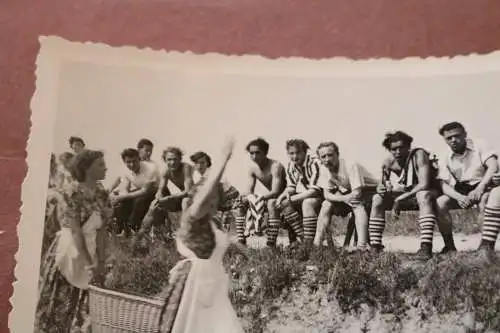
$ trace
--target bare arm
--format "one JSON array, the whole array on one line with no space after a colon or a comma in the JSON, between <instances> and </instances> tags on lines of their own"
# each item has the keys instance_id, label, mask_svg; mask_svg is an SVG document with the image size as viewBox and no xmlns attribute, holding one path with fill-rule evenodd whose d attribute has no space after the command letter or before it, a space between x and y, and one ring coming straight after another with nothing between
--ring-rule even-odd
<instances>
[{"instance_id":1,"label":"bare arm","mask_svg":"<svg viewBox=\"0 0 500 333\"><path fill-rule=\"evenodd\" d=\"M382 176L381 181L383 186L387 186L390 185L390 175L391 177L393 159L390 156L383 161L382 168Z\"/></svg>"},{"instance_id":2,"label":"bare arm","mask_svg":"<svg viewBox=\"0 0 500 333\"><path fill-rule=\"evenodd\" d=\"M163 196L162 192L166 185L166 170L163 170L160 175L160 177L159 186L157 190L156 197L158 199L163 197Z\"/></svg>"},{"instance_id":3,"label":"bare arm","mask_svg":"<svg viewBox=\"0 0 500 333\"><path fill-rule=\"evenodd\" d=\"M340 194L339 192L333 193L332 193L326 189L323 191L324 199L333 202L343 202L347 203L351 201L351 200L355 198L359 198L361 196L362 192L360 188L357 188L348 194Z\"/></svg>"},{"instance_id":4,"label":"bare arm","mask_svg":"<svg viewBox=\"0 0 500 333\"><path fill-rule=\"evenodd\" d=\"M110 188L109 192L113 192L118 189L121 183L122 179L122 177L120 176L115 179L117 180L115 180Z\"/></svg>"},{"instance_id":5,"label":"bare arm","mask_svg":"<svg viewBox=\"0 0 500 333\"><path fill-rule=\"evenodd\" d=\"M125 193L129 192L130 188L130 180L126 177L121 177L121 180L119 186L119 192L121 193Z\"/></svg>"},{"instance_id":6,"label":"bare arm","mask_svg":"<svg viewBox=\"0 0 500 333\"><path fill-rule=\"evenodd\" d=\"M121 195L121 199L129 199L136 198L140 196L144 195L149 192L154 190L156 182L154 181L150 181L143 187L135 191L127 192Z\"/></svg>"},{"instance_id":7,"label":"bare arm","mask_svg":"<svg viewBox=\"0 0 500 333\"><path fill-rule=\"evenodd\" d=\"M291 195L290 201L293 203L300 202L308 198L314 197L318 192L316 189L309 189L301 193L296 194L292 196Z\"/></svg>"},{"instance_id":8,"label":"bare arm","mask_svg":"<svg viewBox=\"0 0 500 333\"><path fill-rule=\"evenodd\" d=\"M262 200L266 200L276 198L279 196L283 187L284 177L283 178L284 172L284 166L279 163L275 163L272 168L271 170L272 176L272 180L271 191L267 193L261 197Z\"/></svg>"},{"instance_id":9,"label":"bare arm","mask_svg":"<svg viewBox=\"0 0 500 333\"><path fill-rule=\"evenodd\" d=\"M210 210L208 203L216 190L231 156L234 145L234 141L230 140L226 145L228 145L224 149L222 158L218 159L220 165L214 165L212 170L208 176L205 183L201 186L193 199L193 203L189 207L186 212L192 219L198 219L206 215Z\"/></svg>"},{"instance_id":10,"label":"bare arm","mask_svg":"<svg viewBox=\"0 0 500 333\"><path fill-rule=\"evenodd\" d=\"M418 170L417 176L418 178L418 184L409 191L405 193L400 196L400 200L409 199L407 198L413 197L417 193L421 191L430 190L431 172L430 162L427 154L420 150L416 152L415 156L415 160Z\"/></svg>"},{"instance_id":11,"label":"bare arm","mask_svg":"<svg viewBox=\"0 0 500 333\"><path fill-rule=\"evenodd\" d=\"M256 184L256 179L254 174L251 168L248 170L247 179L247 184L243 191L241 195L242 196L246 197L247 196L254 193L255 188Z\"/></svg>"},{"instance_id":12,"label":"bare arm","mask_svg":"<svg viewBox=\"0 0 500 333\"><path fill-rule=\"evenodd\" d=\"M443 193L444 194L453 199L457 201L461 199L462 196L463 195L458 192L451 186L446 182L445 181L441 181L441 185Z\"/></svg>"},{"instance_id":13,"label":"bare arm","mask_svg":"<svg viewBox=\"0 0 500 333\"><path fill-rule=\"evenodd\" d=\"M87 264L88 265L92 265L92 258L88 250L83 233L81 226L80 220L80 210L78 206L77 198L65 197L65 204L60 206L61 225L70 229L74 244L77 250L83 257Z\"/></svg>"},{"instance_id":14,"label":"bare arm","mask_svg":"<svg viewBox=\"0 0 500 333\"><path fill-rule=\"evenodd\" d=\"M193 177L193 168L189 164L185 164L183 167L184 179L184 191L174 194L170 195L170 198L175 199L181 199L186 197L193 186L194 182Z\"/></svg>"},{"instance_id":15,"label":"bare arm","mask_svg":"<svg viewBox=\"0 0 500 333\"><path fill-rule=\"evenodd\" d=\"M486 170L485 174L482 179L478 186L482 188L483 190L490 184L492 180L494 175L498 172L499 166L498 160L496 156L492 156L485 161Z\"/></svg>"}]
</instances>

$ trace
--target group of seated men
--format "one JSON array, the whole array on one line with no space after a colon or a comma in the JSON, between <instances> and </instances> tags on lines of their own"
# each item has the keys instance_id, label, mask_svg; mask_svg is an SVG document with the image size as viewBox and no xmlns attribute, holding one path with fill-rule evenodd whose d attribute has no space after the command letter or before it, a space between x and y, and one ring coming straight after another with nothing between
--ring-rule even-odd
<instances>
[{"instance_id":1,"label":"group of seated men","mask_svg":"<svg viewBox=\"0 0 500 333\"><path fill-rule=\"evenodd\" d=\"M382 164L382 174L380 180L372 175L359 163L347 161L341 157L339 147L333 142L322 142L316 150L316 157L308 153L309 148L306 142L297 139L287 141L286 148L290 160L286 168L279 162L268 157L269 144L261 138L247 144L247 150L253 163L248 173L248 184L236 206L236 226L239 242L246 243L245 235L243 231L247 210L263 202L269 215L267 241L268 246L275 246L282 216L289 227L290 242L300 242L321 246L333 215L353 215L358 235L358 250L383 251L382 237L386 221L386 211L391 209L396 217L403 210L419 210L420 247L416 259L426 260L432 257L434 227L437 222L445 244L442 254L456 251L453 236L450 209L459 208L464 209L479 206L483 221L482 238L479 250L489 257L494 249L500 226L500 186L498 156L482 141L469 138L463 125L453 121L442 126L439 131L450 149L437 159L424 149L412 146L413 138L402 131L388 133L382 143L390 154ZM256 197L254 190L257 179L269 191ZM391 174L399 178L395 186L391 182Z\"/></svg>"},{"instance_id":2,"label":"group of seated men","mask_svg":"<svg viewBox=\"0 0 500 333\"><path fill-rule=\"evenodd\" d=\"M498 156L483 141L469 138L463 124L452 122L441 126L439 133L450 149L436 159L425 149L413 146L413 137L401 131L388 133L382 143L389 153L389 157L381 164L381 177L374 177L362 164L344 159L338 146L333 142L322 142L312 154L308 144L300 139L287 140L285 147L290 161L285 165L268 157L269 145L264 139L258 138L249 142L246 149L252 162L246 174L247 186L240 190L232 208L236 221L237 240L245 245L248 234L246 226L249 213L257 223L265 210L268 217L266 237L268 246L275 247L280 227L286 227L291 245L298 244L321 246L325 241L332 241L327 236L333 216L353 216L358 238L357 250L383 251L382 238L386 221L386 211L391 210L397 216L403 210L419 210L420 249L415 256L423 261L432 257L434 227L437 223L445 244L441 253L456 252L449 209L479 207L483 223L481 243L478 250L489 257L493 251L500 228L500 186ZM205 152L197 152L190 157L193 166L183 161L183 152L177 147L169 147L162 153L163 166L150 160L154 145L149 139L141 139L135 149L125 149L121 155L126 170L110 189L120 232L130 235L133 230L141 236L152 228L166 228L167 235L171 230L168 212L182 212L189 191L195 182L195 170L201 177L210 169L211 158ZM256 192L257 181L265 191ZM390 176L395 176L399 180L393 185Z\"/></svg>"}]
</instances>

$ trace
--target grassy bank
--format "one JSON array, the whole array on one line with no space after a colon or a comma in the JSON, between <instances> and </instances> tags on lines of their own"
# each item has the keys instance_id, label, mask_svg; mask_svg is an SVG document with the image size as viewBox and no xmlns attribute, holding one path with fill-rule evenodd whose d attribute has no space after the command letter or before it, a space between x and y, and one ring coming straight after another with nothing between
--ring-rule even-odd
<instances>
[{"instance_id":1,"label":"grassy bank","mask_svg":"<svg viewBox=\"0 0 500 333\"><path fill-rule=\"evenodd\" d=\"M279 332L317 332L322 333L343 332L465 332L465 327L476 325L476 330L466 332L485 332L487 328L500 332L500 321L497 314L500 310L500 267L489 264L475 253L461 253L445 258L436 258L425 264L417 264L409 261L408 255L388 253L377 255L366 253L349 254L333 249L317 249L307 255L300 251L293 252L285 248L276 249L253 249L247 261L230 250L225 259L225 265L232 279L230 297L248 333ZM109 287L136 294L154 295L161 291L167 280L169 270L179 258L174 248L152 243L147 251L132 254L127 246L123 244L116 250L117 256L108 280Z\"/></svg>"}]
</instances>

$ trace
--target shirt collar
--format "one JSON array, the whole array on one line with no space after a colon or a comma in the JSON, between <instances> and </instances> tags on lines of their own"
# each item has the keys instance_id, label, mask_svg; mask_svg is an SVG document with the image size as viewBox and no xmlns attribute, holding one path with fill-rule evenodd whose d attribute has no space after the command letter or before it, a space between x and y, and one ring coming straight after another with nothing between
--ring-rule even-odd
<instances>
[{"instance_id":1,"label":"shirt collar","mask_svg":"<svg viewBox=\"0 0 500 333\"><path fill-rule=\"evenodd\" d=\"M468 138L466 140L466 151L475 151L476 147L475 148L474 141L472 139ZM449 156L450 158L450 159L457 156L459 156L462 154L458 154L452 151L451 151Z\"/></svg>"}]
</instances>

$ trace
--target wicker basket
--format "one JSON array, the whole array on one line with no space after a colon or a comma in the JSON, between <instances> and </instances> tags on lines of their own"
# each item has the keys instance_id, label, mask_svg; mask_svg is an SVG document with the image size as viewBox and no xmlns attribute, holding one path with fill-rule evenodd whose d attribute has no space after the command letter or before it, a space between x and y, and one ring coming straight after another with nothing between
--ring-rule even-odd
<instances>
[{"instance_id":1,"label":"wicker basket","mask_svg":"<svg viewBox=\"0 0 500 333\"><path fill-rule=\"evenodd\" d=\"M159 333L159 322L163 301L158 298L147 298L123 293L94 286L89 286L89 306L93 333L130 333L134 332L147 333Z\"/></svg>"}]
</instances>

